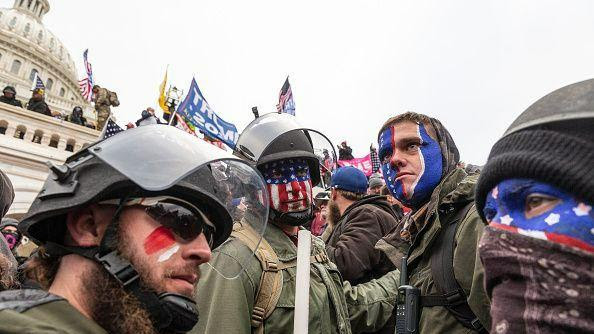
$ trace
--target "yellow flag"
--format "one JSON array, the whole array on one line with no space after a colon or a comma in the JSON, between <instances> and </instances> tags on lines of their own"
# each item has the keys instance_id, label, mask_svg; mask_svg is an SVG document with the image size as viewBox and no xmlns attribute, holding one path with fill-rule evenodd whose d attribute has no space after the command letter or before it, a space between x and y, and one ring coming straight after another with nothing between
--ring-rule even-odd
<instances>
[{"instance_id":1,"label":"yellow flag","mask_svg":"<svg viewBox=\"0 0 594 334\"><path fill-rule=\"evenodd\" d=\"M166 106L167 98L165 95L165 90L167 79L167 68L166 70L165 76L160 86L160 93L158 101L159 105L165 114L170 114L169 108Z\"/></svg>"}]
</instances>

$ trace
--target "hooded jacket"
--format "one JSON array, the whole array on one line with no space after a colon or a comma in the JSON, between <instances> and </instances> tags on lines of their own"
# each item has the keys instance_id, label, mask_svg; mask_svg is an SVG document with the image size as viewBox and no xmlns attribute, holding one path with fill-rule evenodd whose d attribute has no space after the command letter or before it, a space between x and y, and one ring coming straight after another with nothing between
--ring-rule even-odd
<instances>
[{"instance_id":1,"label":"hooded jacket","mask_svg":"<svg viewBox=\"0 0 594 334\"><path fill-rule=\"evenodd\" d=\"M420 289L421 296L442 294L437 290L431 268L431 256L434 251L433 245L443 228L460 210L464 210L474 199L476 183L479 174L469 175L462 169L456 167L459 161L459 154L455 144L448 131L437 119L431 119L431 124L435 129L442 154L443 169L440 183L436 186L427 202L403 218L400 224L376 244L376 248L384 252L396 267L400 269L402 257L408 254L408 283ZM489 302L484 285L484 271L477 252L478 243L485 226L478 214L473 204L457 226L454 241L453 267L456 280L466 295L467 302L474 314L485 328L490 328ZM474 333L471 329L464 327L445 306L436 306L432 307L421 307L419 319L419 333Z\"/></svg>"}]
</instances>

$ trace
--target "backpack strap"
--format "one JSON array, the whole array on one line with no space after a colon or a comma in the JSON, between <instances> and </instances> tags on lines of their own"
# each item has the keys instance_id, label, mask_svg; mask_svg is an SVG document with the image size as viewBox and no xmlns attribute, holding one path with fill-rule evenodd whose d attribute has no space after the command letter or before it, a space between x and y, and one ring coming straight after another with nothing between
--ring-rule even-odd
<instances>
[{"instance_id":1,"label":"backpack strap","mask_svg":"<svg viewBox=\"0 0 594 334\"><path fill-rule=\"evenodd\" d=\"M453 264L456 228L468 213L474 202L469 202L450 218L439 233L432 248L431 259L431 271L436 289L441 294L437 295L427 295L421 296L421 307L444 306L462 325L479 333L488 333L471 309L467 302L467 297L464 291L455 278Z\"/></svg>"},{"instance_id":2,"label":"backpack strap","mask_svg":"<svg viewBox=\"0 0 594 334\"><path fill-rule=\"evenodd\" d=\"M263 323L273 312L280 297L282 291L283 281L282 270L289 268L296 267L297 263L296 259L285 262L280 261L276 253L267 241L263 238L246 223L235 223L233 227L232 236L243 242L250 250L254 251L255 256L260 262L262 269L259 286L254 303L254 307L252 313L251 324L254 329L254 333L259 334L263 334ZM329 262L329 258L324 251L310 257L310 263L325 263Z\"/></svg>"},{"instance_id":3,"label":"backpack strap","mask_svg":"<svg viewBox=\"0 0 594 334\"><path fill-rule=\"evenodd\" d=\"M282 286L283 280L282 273L279 268L280 263L277 255L268 242L252 229L248 224L236 223L233 228L232 235L242 241L250 250L254 251L255 256L260 262L262 269L262 274L260 278L259 287L256 293L252 315L251 324L256 333L263 333L263 322L274 310L282 292Z\"/></svg>"}]
</instances>

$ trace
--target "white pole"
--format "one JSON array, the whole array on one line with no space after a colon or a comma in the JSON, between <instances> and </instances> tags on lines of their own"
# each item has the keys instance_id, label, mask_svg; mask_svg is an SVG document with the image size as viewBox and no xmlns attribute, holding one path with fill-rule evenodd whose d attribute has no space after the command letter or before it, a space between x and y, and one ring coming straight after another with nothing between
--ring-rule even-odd
<instances>
[{"instance_id":1,"label":"white pole","mask_svg":"<svg viewBox=\"0 0 594 334\"><path fill-rule=\"evenodd\" d=\"M299 230L298 235L297 260L296 277L295 307L294 322L294 334L308 334L309 304L310 272L311 237L310 231L306 230Z\"/></svg>"}]
</instances>

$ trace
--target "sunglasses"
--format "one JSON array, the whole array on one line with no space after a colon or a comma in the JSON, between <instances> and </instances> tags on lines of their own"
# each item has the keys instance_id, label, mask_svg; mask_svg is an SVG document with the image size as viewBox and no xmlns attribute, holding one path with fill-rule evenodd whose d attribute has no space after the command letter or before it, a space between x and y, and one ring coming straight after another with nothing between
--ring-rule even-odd
<instances>
[{"instance_id":1,"label":"sunglasses","mask_svg":"<svg viewBox=\"0 0 594 334\"><path fill-rule=\"evenodd\" d=\"M147 215L165 227L184 240L189 241L193 240L203 232L210 246L212 247L214 240L215 227L205 215L195 206L187 202L175 198L163 196L164 197L144 198L135 198L126 200L122 205L119 200L109 200L98 203L101 204L131 206L139 205L143 207Z\"/></svg>"},{"instance_id":2,"label":"sunglasses","mask_svg":"<svg viewBox=\"0 0 594 334\"><path fill-rule=\"evenodd\" d=\"M215 229L203 214L194 208L191 209L173 202L173 200L169 200L165 202L160 202L150 206L145 206L145 211L150 217L158 222L163 226L168 228L174 233L184 240L189 241L193 240L203 232L211 248L213 244Z\"/></svg>"}]
</instances>

